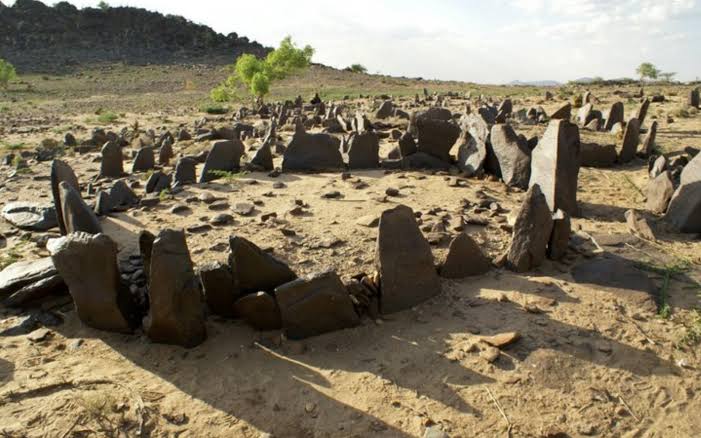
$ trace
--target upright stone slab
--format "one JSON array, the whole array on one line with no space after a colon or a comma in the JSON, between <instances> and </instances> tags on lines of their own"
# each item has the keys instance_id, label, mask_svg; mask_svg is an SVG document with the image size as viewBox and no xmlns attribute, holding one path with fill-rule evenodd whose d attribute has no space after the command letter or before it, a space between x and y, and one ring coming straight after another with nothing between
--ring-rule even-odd
<instances>
[{"instance_id":1,"label":"upright stone slab","mask_svg":"<svg viewBox=\"0 0 701 438\"><path fill-rule=\"evenodd\" d=\"M154 168L155 164L155 159L153 147L141 147L137 152L132 164L132 173L143 172L149 171Z\"/></svg>"},{"instance_id":2,"label":"upright stone slab","mask_svg":"<svg viewBox=\"0 0 701 438\"><path fill-rule=\"evenodd\" d=\"M178 345L188 348L196 347L206 339L203 298L199 282L195 274L183 231L165 230L160 232L153 243L150 264L149 295L150 306L148 315L144 319L143 324L146 335L155 342Z\"/></svg>"},{"instance_id":3,"label":"upright stone slab","mask_svg":"<svg viewBox=\"0 0 701 438\"><path fill-rule=\"evenodd\" d=\"M549 118L556 120L564 120L569 121L572 117L571 113L572 113L572 103L566 103L552 114Z\"/></svg>"},{"instance_id":4,"label":"upright stone slab","mask_svg":"<svg viewBox=\"0 0 701 438\"><path fill-rule=\"evenodd\" d=\"M671 201L666 216L666 220L683 233L697 233L701 232L701 154L698 154L685 166L680 179L680 184Z\"/></svg>"},{"instance_id":5,"label":"upright stone slab","mask_svg":"<svg viewBox=\"0 0 701 438\"><path fill-rule=\"evenodd\" d=\"M478 244L466 233L461 233L451 242L448 253L440 268L440 276L446 278L457 279L485 274L491 269L491 262L484 255Z\"/></svg>"},{"instance_id":6,"label":"upright stone slab","mask_svg":"<svg viewBox=\"0 0 701 438\"><path fill-rule=\"evenodd\" d=\"M516 272L522 273L535 269L545 260L547 248L552 234L553 225L552 212L545 198L538 185L532 185L527 193L514 225L512 239L507 258L507 264L509 268Z\"/></svg>"},{"instance_id":7,"label":"upright stone slab","mask_svg":"<svg viewBox=\"0 0 701 438\"><path fill-rule=\"evenodd\" d=\"M171 142L165 142L159 149L158 158L158 163L161 165L168 165L170 161L174 156L174 153Z\"/></svg>"},{"instance_id":8,"label":"upright stone slab","mask_svg":"<svg viewBox=\"0 0 701 438\"><path fill-rule=\"evenodd\" d=\"M199 181L201 183L209 182L221 178L216 172L232 172L240 168L240 158L245 152L243 143L237 139L235 140L228 140L215 142L207 156Z\"/></svg>"},{"instance_id":9,"label":"upright stone slab","mask_svg":"<svg viewBox=\"0 0 701 438\"><path fill-rule=\"evenodd\" d=\"M170 188L172 182L172 178L170 174L166 174L161 171L156 171L149 177L146 184L145 191L147 194L152 193L159 193Z\"/></svg>"},{"instance_id":10,"label":"upright stone slab","mask_svg":"<svg viewBox=\"0 0 701 438\"><path fill-rule=\"evenodd\" d=\"M296 131L284 154L282 166L283 171L313 171L336 170L343 168L343 159L340 150L340 140L328 134L311 134L300 131Z\"/></svg>"},{"instance_id":11,"label":"upright stone slab","mask_svg":"<svg viewBox=\"0 0 701 438\"><path fill-rule=\"evenodd\" d=\"M335 272L326 272L307 279L298 279L276 288L275 293L280 310L283 329L287 337L291 339L302 339L338 330L354 327L360 323L359 317L355 310L349 295L339 277Z\"/></svg>"},{"instance_id":12,"label":"upright stone slab","mask_svg":"<svg viewBox=\"0 0 701 438\"><path fill-rule=\"evenodd\" d=\"M403 205L382 212L380 220L375 263L381 278L381 311L385 314L395 313L417 305L441 292L441 286L429 244L419 229L412 209Z\"/></svg>"},{"instance_id":13,"label":"upright stone slab","mask_svg":"<svg viewBox=\"0 0 701 438\"><path fill-rule=\"evenodd\" d=\"M532 159L532 169L530 183L530 188L538 184L552 212L561 209L571 217L578 217L577 193L579 168L580 140L578 126L563 120L553 120L549 125L543 137L533 152Z\"/></svg>"},{"instance_id":14,"label":"upright stone slab","mask_svg":"<svg viewBox=\"0 0 701 438\"><path fill-rule=\"evenodd\" d=\"M85 232L91 234L98 234L102 232L102 228L95 214L84 201L77 190L68 183L64 181L59 184L60 192L60 198L62 203L61 214L62 215L67 234L78 232Z\"/></svg>"},{"instance_id":15,"label":"upright stone slab","mask_svg":"<svg viewBox=\"0 0 701 438\"><path fill-rule=\"evenodd\" d=\"M628 121L626 126L621 147L618 158L620 163L626 163L632 160L636 155L639 142L639 129L640 127L638 119L633 118Z\"/></svg>"},{"instance_id":16,"label":"upright stone slab","mask_svg":"<svg viewBox=\"0 0 701 438\"><path fill-rule=\"evenodd\" d=\"M350 169L373 169L379 167L379 137L373 132L367 132L360 134L352 134L349 141L348 160L348 165Z\"/></svg>"},{"instance_id":17,"label":"upright stone slab","mask_svg":"<svg viewBox=\"0 0 701 438\"><path fill-rule=\"evenodd\" d=\"M122 148L117 143L109 141L104 145L101 151L102 158L101 162L100 173L101 176L109 178L118 178L124 175L123 164L123 159Z\"/></svg>"},{"instance_id":18,"label":"upright stone slab","mask_svg":"<svg viewBox=\"0 0 701 438\"><path fill-rule=\"evenodd\" d=\"M128 291L121 283L117 260L118 245L104 234L93 235L80 232L56 239L51 239L47 245L54 265L66 284L73 299L78 316L82 322L91 327L102 330L129 333L133 328L134 308Z\"/></svg>"},{"instance_id":19,"label":"upright stone slab","mask_svg":"<svg viewBox=\"0 0 701 438\"><path fill-rule=\"evenodd\" d=\"M376 119L385 119L390 117L393 115L394 107L393 103L389 100L383 101L375 115Z\"/></svg>"},{"instance_id":20,"label":"upright stone slab","mask_svg":"<svg viewBox=\"0 0 701 438\"><path fill-rule=\"evenodd\" d=\"M693 88L695 89L690 90L687 101L689 107L699 108L701 102L699 90L698 88Z\"/></svg>"},{"instance_id":21,"label":"upright stone slab","mask_svg":"<svg viewBox=\"0 0 701 438\"><path fill-rule=\"evenodd\" d=\"M296 274L282 261L264 251L252 242L242 237L232 235L230 242L229 264L235 284L239 289L242 295L264 291L268 292L273 291L276 287L298 278Z\"/></svg>"},{"instance_id":22,"label":"upright stone slab","mask_svg":"<svg viewBox=\"0 0 701 438\"><path fill-rule=\"evenodd\" d=\"M648 98L644 98L646 99L642 102L640 107L639 107L635 118L638 120L640 126L643 126L649 109L650 101Z\"/></svg>"},{"instance_id":23,"label":"upright stone slab","mask_svg":"<svg viewBox=\"0 0 701 438\"><path fill-rule=\"evenodd\" d=\"M671 175L668 170L663 171L648 183L646 190L646 208L655 213L661 214L666 212L673 195L675 191Z\"/></svg>"},{"instance_id":24,"label":"upright stone slab","mask_svg":"<svg viewBox=\"0 0 701 438\"><path fill-rule=\"evenodd\" d=\"M401 154L401 158L404 158L417 152L417 146L414 137L411 133L407 131L401 137L398 142L399 147Z\"/></svg>"},{"instance_id":25,"label":"upright stone slab","mask_svg":"<svg viewBox=\"0 0 701 438\"><path fill-rule=\"evenodd\" d=\"M234 304L239 297L239 292L234 282L229 265L218 262L203 265L199 270L199 274L206 302L209 308L211 313L228 318L236 317Z\"/></svg>"},{"instance_id":26,"label":"upright stone slab","mask_svg":"<svg viewBox=\"0 0 701 438\"><path fill-rule=\"evenodd\" d=\"M487 155L487 144L482 140L474 137L467 131L463 130L460 138L458 141L458 150L457 163L459 168L467 177L478 176L484 172L484 165Z\"/></svg>"},{"instance_id":27,"label":"upright stone slab","mask_svg":"<svg viewBox=\"0 0 701 438\"><path fill-rule=\"evenodd\" d=\"M196 180L196 162L193 158L183 157L176 162L174 175L173 180L173 187L181 187L190 184L194 184Z\"/></svg>"},{"instance_id":28,"label":"upright stone slab","mask_svg":"<svg viewBox=\"0 0 701 438\"><path fill-rule=\"evenodd\" d=\"M622 102L615 102L612 106L609 112L604 126L604 130L608 132L611 131L616 124L624 122L624 106Z\"/></svg>"},{"instance_id":29,"label":"upright stone slab","mask_svg":"<svg viewBox=\"0 0 701 438\"><path fill-rule=\"evenodd\" d=\"M446 162L450 162L450 151L460 136L461 130L452 120L448 121L433 119L418 119L416 123L416 127L418 134L418 140L417 144L418 152L424 152Z\"/></svg>"},{"instance_id":30,"label":"upright stone slab","mask_svg":"<svg viewBox=\"0 0 701 438\"><path fill-rule=\"evenodd\" d=\"M79 182L72 168L66 163L60 160L54 160L52 163L50 175L51 187L53 197L53 201L60 231L62 235L66 235L66 229L62 214L62 207L60 185L61 182L66 182L69 186L73 187L76 191L80 191Z\"/></svg>"},{"instance_id":31,"label":"upright stone slab","mask_svg":"<svg viewBox=\"0 0 701 438\"><path fill-rule=\"evenodd\" d=\"M658 126L658 122L654 120L648 131L648 132L643 141L643 144L641 148L642 153L646 156L650 156L654 153L655 149L655 145L656 137Z\"/></svg>"},{"instance_id":32,"label":"upright stone slab","mask_svg":"<svg viewBox=\"0 0 701 438\"><path fill-rule=\"evenodd\" d=\"M270 142L266 141L256 152L251 162L252 165L265 171L270 171L274 169L274 165Z\"/></svg>"},{"instance_id":33,"label":"upright stone slab","mask_svg":"<svg viewBox=\"0 0 701 438\"><path fill-rule=\"evenodd\" d=\"M531 170L531 151L526 141L523 137L519 137L510 125L500 124L492 126L491 135L491 145L500 167L500 173L505 184L526 189L529 183Z\"/></svg>"}]
</instances>

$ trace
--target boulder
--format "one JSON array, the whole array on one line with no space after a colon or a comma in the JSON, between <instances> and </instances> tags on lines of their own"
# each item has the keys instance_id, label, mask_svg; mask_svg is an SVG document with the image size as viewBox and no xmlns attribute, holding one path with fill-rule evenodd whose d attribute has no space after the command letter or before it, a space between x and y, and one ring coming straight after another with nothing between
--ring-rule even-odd
<instances>
[{"instance_id":1,"label":"boulder","mask_svg":"<svg viewBox=\"0 0 701 438\"><path fill-rule=\"evenodd\" d=\"M141 147L137 152L133 161L132 166L132 173L143 172L149 171L154 168L155 164L155 160L153 147Z\"/></svg>"},{"instance_id":2,"label":"boulder","mask_svg":"<svg viewBox=\"0 0 701 438\"><path fill-rule=\"evenodd\" d=\"M260 292L252 294L246 295L238 299L234 305L234 309L236 316L244 320L247 324L260 331L279 330L282 326L280 311L274 297L266 292Z\"/></svg>"},{"instance_id":3,"label":"boulder","mask_svg":"<svg viewBox=\"0 0 701 438\"><path fill-rule=\"evenodd\" d=\"M552 120L549 125L543 137L533 152L530 186L539 185L552 213L560 209L572 217L578 215L577 195L580 154L580 141L578 127L565 120Z\"/></svg>"},{"instance_id":4,"label":"boulder","mask_svg":"<svg viewBox=\"0 0 701 438\"><path fill-rule=\"evenodd\" d=\"M545 196L541 191L539 185L535 184L530 187L518 214L513 229L513 235L507 258L507 266L516 272L522 273L535 269L545 260L547 248L552 232L553 227L552 210L548 204ZM559 123L564 121L555 121Z\"/></svg>"},{"instance_id":5,"label":"boulder","mask_svg":"<svg viewBox=\"0 0 701 438\"><path fill-rule=\"evenodd\" d=\"M381 279L381 311L385 314L395 313L412 307L440 293L441 285L434 263L432 252L428 242L419 229L412 209L403 205L382 212L380 220L375 263Z\"/></svg>"},{"instance_id":6,"label":"boulder","mask_svg":"<svg viewBox=\"0 0 701 438\"><path fill-rule=\"evenodd\" d=\"M608 168L614 166L614 165L618 159L618 153L614 144L606 145L600 145L596 143L581 143L580 148L580 163L582 167Z\"/></svg>"},{"instance_id":7,"label":"boulder","mask_svg":"<svg viewBox=\"0 0 701 438\"><path fill-rule=\"evenodd\" d=\"M62 202L62 206L61 215L63 219L67 234L78 232L85 232L91 234L98 234L103 231L96 215L84 201L77 190L65 181L60 183L60 198Z\"/></svg>"},{"instance_id":8,"label":"boulder","mask_svg":"<svg viewBox=\"0 0 701 438\"><path fill-rule=\"evenodd\" d=\"M47 231L54 227L58 226L57 216L56 211L52 205L44 205L28 202L12 202L5 205L0 212L0 215L11 224L19 229L31 231Z\"/></svg>"},{"instance_id":9,"label":"boulder","mask_svg":"<svg viewBox=\"0 0 701 438\"><path fill-rule=\"evenodd\" d=\"M352 133L349 140L348 161L348 165L350 169L371 169L379 167L379 137L373 132L365 132L361 134Z\"/></svg>"},{"instance_id":10,"label":"boulder","mask_svg":"<svg viewBox=\"0 0 701 438\"><path fill-rule=\"evenodd\" d=\"M648 183L646 190L646 208L651 211L660 214L665 213L674 194L674 187L671 175L669 171L663 171Z\"/></svg>"},{"instance_id":11,"label":"boulder","mask_svg":"<svg viewBox=\"0 0 701 438\"><path fill-rule=\"evenodd\" d=\"M221 177L217 172L234 172L240 168L240 160L245 151L243 143L236 138L235 140L227 140L215 142L212 146L203 167L199 182L204 183L212 181Z\"/></svg>"},{"instance_id":12,"label":"boulder","mask_svg":"<svg viewBox=\"0 0 701 438\"><path fill-rule=\"evenodd\" d=\"M9 307L23 307L32 305L52 295L67 291L67 286L59 274L40 279L23 287L9 295L7 298L2 301L3 305Z\"/></svg>"},{"instance_id":13,"label":"boulder","mask_svg":"<svg viewBox=\"0 0 701 438\"><path fill-rule=\"evenodd\" d=\"M58 272L65 282L73 299L78 316L83 323L95 329L127 333L131 332L134 325L135 311L128 289L122 286L117 260L118 247L114 241L104 234L91 234L80 232L56 239L52 239L47 246L51 254L51 258Z\"/></svg>"},{"instance_id":14,"label":"boulder","mask_svg":"<svg viewBox=\"0 0 701 438\"><path fill-rule=\"evenodd\" d=\"M491 263L487 257L485 257L480 247L470 236L465 233L460 233L451 243L447 255L440 268L440 276L446 278L457 279L485 274L491 269Z\"/></svg>"},{"instance_id":15,"label":"boulder","mask_svg":"<svg viewBox=\"0 0 701 438\"><path fill-rule=\"evenodd\" d=\"M229 263L235 284L243 295L264 291L272 291L279 286L297 278L296 274L286 264L257 246L245 238L237 236L232 236L229 242L230 246Z\"/></svg>"},{"instance_id":16,"label":"boulder","mask_svg":"<svg viewBox=\"0 0 701 438\"><path fill-rule=\"evenodd\" d=\"M195 183L196 179L196 162L193 158L183 157L176 162L174 175L173 180L173 187L182 187L182 186Z\"/></svg>"},{"instance_id":17,"label":"boulder","mask_svg":"<svg viewBox=\"0 0 701 438\"><path fill-rule=\"evenodd\" d=\"M421 118L417 120L416 125L418 142L417 147L418 152L424 152L446 162L450 162L450 150L456 142L461 133L460 129L452 120L448 121L435 119L427 119Z\"/></svg>"},{"instance_id":18,"label":"boulder","mask_svg":"<svg viewBox=\"0 0 701 438\"><path fill-rule=\"evenodd\" d=\"M59 186L61 182L65 182L77 191L80 191L79 182L72 168L66 163L60 160L55 160L52 162L50 175L51 187L55 211L57 220L61 234L65 235L66 231L65 224L62 215L62 206L60 194L61 194Z\"/></svg>"},{"instance_id":19,"label":"boulder","mask_svg":"<svg viewBox=\"0 0 701 438\"><path fill-rule=\"evenodd\" d=\"M684 168L681 174L680 184L671 201L665 218L669 222L676 228L683 233L701 233L701 154L697 154Z\"/></svg>"},{"instance_id":20,"label":"boulder","mask_svg":"<svg viewBox=\"0 0 701 438\"><path fill-rule=\"evenodd\" d=\"M234 304L239 297L238 289L236 287L229 265L217 262L213 262L202 266L199 270L199 275L206 302L211 313L224 317L229 318L235 317Z\"/></svg>"},{"instance_id":21,"label":"boulder","mask_svg":"<svg viewBox=\"0 0 701 438\"><path fill-rule=\"evenodd\" d=\"M311 134L304 132L296 131L284 154L282 166L283 171L313 171L336 170L343 168L343 159L340 150L340 140L328 134Z\"/></svg>"},{"instance_id":22,"label":"boulder","mask_svg":"<svg viewBox=\"0 0 701 438\"><path fill-rule=\"evenodd\" d=\"M637 152L639 141L639 132L640 126L638 120L632 117L627 123L624 134L621 148L619 152L619 162L626 163L632 160L635 156Z\"/></svg>"},{"instance_id":23,"label":"boulder","mask_svg":"<svg viewBox=\"0 0 701 438\"><path fill-rule=\"evenodd\" d=\"M531 151L525 138L518 136L510 125L500 124L492 126L491 135L491 141L492 149L496 157L500 170L500 174L505 184L516 187L527 189L529 184L531 169Z\"/></svg>"},{"instance_id":24,"label":"boulder","mask_svg":"<svg viewBox=\"0 0 701 438\"><path fill-rule=\"evenodd\" d=\"M149 338L155 342L178 345L188 348L196 347L206 339L206 334L203 298L199 282L195 274L183 231L165 230L160 232L153 242L150 261L149 296L149 311L143 322L144 331Z\"/></svg>"},{"instance_id":25,"label":"boulder","mask_svg":"<svg viewBox=\"0 0 701 438\"><path fill-rule=\"evenodd\" d=\"M622 102L615 102L609 111L604 127L604 131L611 131L616 124L624 122L624 106Z\"/></svg>"},{"instance_id":26,"label":"boulder","mask_svg":"<svg viewBox=\"0 0 701 438\"><path fill-rule=\"evenodd\" d=\"M289 339L302 339L338 330L355 327L361 322L343 283L335 272L330 271L307 278L301 278L275 288L275 295L279 306L283 330Z\"/></svg>"},{"instance_id":27,"label":"boulder","mask_svg":"<svg viewBox=\"0 0 701 438\"><path fill-rule=\"evenodd\" d=\"M116 142L106 142L101 151L102 157L100 171L100 176L110 178L118 178L124 175L123 164L123 158L122 149Z\"/></svg>"}]
</instances>

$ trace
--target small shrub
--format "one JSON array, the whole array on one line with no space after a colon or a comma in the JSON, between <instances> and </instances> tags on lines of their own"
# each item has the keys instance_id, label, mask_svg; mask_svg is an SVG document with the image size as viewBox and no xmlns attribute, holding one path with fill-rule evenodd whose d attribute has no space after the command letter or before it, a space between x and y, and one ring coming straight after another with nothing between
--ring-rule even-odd
<instances>
[{"instance_id":1,"label":"small shrub","mask_svg":"<svg viewBox=\"0 0 701 438\"><path fill-rule=\"evenodd\" d=\"M361 74L366 74L367 72L368 71L366 67L360 64L353 64L347 68L348 71Z\"/></svg>"},{"instance_id":2,"label":"small shrub","mask_svg":"<svg viewBox=\"0 0 701 438\"><path fill-rule=\"evenodd\" d=\"M206 113L209 114L216 115L220 115L225 114L229 112L229 108L220 104L208 104L210 105L205 105L201 107L201 111Z\"/></svg>"},{"instance_id":3,"label":"small shrub","mask_svg":"<svg viewBox=\"0 0 701 438\"><path fill-rule=\"evenodd\" d=\"M247 171L235 172L216 170L212 170L208 173L217 177L225 180L229 184L235 184L239 178L246 175Z\"/></svg>"},{"instance_id":4,"label":"small shrub","mask_svg":"<svg viewBox=\"0 0 701 438\"><path fill-rule=\"evenodd\" d=\"M98 115L97 120L99 123L104 124L109 124L114 123L119 120L119 115L109 111L105 112L103 112Z\"/></svg>"},{"instance_id":5,"label":"small shrub","mask_svg":"<svg viewBox=\"0 0 701 438\"><path fill-rule=\"evenodd\" d=\"M9 82L17 77L15 69L13 65L3 59L0 58L0 89L7 89L9 85Z\"/></svg>"}]
</instances>

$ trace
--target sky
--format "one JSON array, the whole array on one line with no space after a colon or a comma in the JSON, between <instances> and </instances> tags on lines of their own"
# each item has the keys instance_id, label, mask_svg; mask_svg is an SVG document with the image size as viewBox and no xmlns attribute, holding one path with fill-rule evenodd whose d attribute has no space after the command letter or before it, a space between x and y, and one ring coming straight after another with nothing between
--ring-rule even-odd
<instances>
[{"instance_id":1,"label":"sky","mask_svg":"<svg viewBox=\"0 0 701 438\"><path fill-rule=\"evenodd\" d=\"M165 13L181 15L196 23L205 24L222 33L234 32L268 46L275 46L288 34L300 45L310 44L317 50L313 61L340 68L359 62L372 73L433 79L468 81L482 83L506 83L512 81L556 80L561 82L586 77L618 78L635 76L636 67L643 62L651 62L664 72L677 72L676 79L686 81L701 77L701 0L461 0L355 0L351 2L299 0L228 1L220 0L107 0L111 6L135 6ZM98 0L69 0L78 7L95 6Z\"/></svg>"}]
</instances>

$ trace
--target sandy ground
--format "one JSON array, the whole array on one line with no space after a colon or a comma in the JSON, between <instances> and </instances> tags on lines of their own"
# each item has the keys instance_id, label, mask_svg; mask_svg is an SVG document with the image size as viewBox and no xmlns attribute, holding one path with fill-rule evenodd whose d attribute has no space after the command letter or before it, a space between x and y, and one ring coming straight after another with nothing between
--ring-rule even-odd
<instances>
[{"instance_id":1,"label":"sandy ground","mask_svg":"<svg viewBox=\"0 0 701 438\"><path fill-rule=\"evenodd\" d=\"M647 242L628 233L623 214L629 208L644 210L644 198L638 191L647 185L647 164L638 159L629 165L608 169L581 169L579 197L583 217L573 220L573 228L615 242L604 249L611 255L644 264L666 266L682 262L688 267L672 276L666 291L673 313L668 320L657 316L653 298L576 283L569 271L593 255L571 252L563 262L548 262L527 276L500 270L462 281L443 281L443 294L415 308L377 321L365 320L360 327L299 342L287 341L278 333L259 333L238 322L209 317L207 342L191 350L151 343L141 332L130 336L101 332L84 327L65 298L46 305L65 320L43 341L33 342L26 336L0 338L0 435L11 437L100 437L104 436L201 437L362 437L422 437L428 428L441 429L451 437L496 436L551 437L701 437L701 357L697 346L681 343L693 327L699 300L700 246L697 236L675 234L658 218L644 212L658 234L658 242ZM448 173L363 171L344 181L340 173L270 177L262 173L251 173L232 181L193 186L153 207L116 214L103 220L104 231L119 242L121 258L136 252L136 236L141 229L183 228L202 223L219 213L192 199L207 191L233 207L240 202L257 202L253 216L237 216L234 224L187 236L195 265L226 258L227 237L239 234L276 253L300 275L331 268L345 276L372 271L377 229L356 224L360 217L374 216L400 202L422 213L421 225L426 231L441 218L484 218L488 225L465 228L492 258L502 254L511 237L507 225L524 194L494 181L470 179L455 187ZM62 136L47 129L20 129L33 126L70 126L79 139L87 135L86 114L71 116L49 113L27 118L6 131L2 142L35 144L43 138ZM32 174L9 178L9 167L1 168L1 203L17 200L50 200L49 163L32 163ZM668 124L661 116L658 143L667 153L701 145L701 120L698 116ZM202 114L187 111L166 116L159 112L128 113L114 129L138 119L142 127L190 125ZM48 253L2 222L0 232L8 238L3 252L15 251L28 260ZM65 157L86 185L100 168L93 154ZM499 352L480 341L479 337L518 331L522 338ZM486 194L504 208L499 215L475 214L471 208ZM651 105L650 115L671 113L680 104L682 97L673 97L671 102ZM21 315L0 307L0 329L13 325ZM309 214L301 217L287 214L296 199L309 204ZM454 230L449 229L447 238L432 247L437 261L443 257ZM619 99L608 90L600 90L600 109ZM187 142L175 146L176 153L188 153L204 146ZM518 99L516 109L538 103L540 95ZM583 137L615 142L614 135L582 133ZM542 134L544 128L521 126L516 129L528 135ZM190 206L190 212L176 216L169 210L180 203ZM382 199L388 187L398 188L401 196ZM343 198L322 200L321 194L338 190ZM650 271L649 276L662 288L664 276ZM448 105L458 112L464 101L454 100ZM146 175L131 175L129 179L144 184ZM550 112L563 103L556 101L544 106ZM285 237L280 229L295 230L295 237ZM277 219L261 221L266 213L277 213ZM638 104L626 104L627 117ZM393 145L384 140L384 153ZM281 180L285 188L273 188Z\"/></svg>"}]
</instances>

